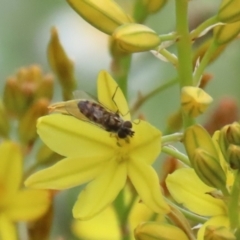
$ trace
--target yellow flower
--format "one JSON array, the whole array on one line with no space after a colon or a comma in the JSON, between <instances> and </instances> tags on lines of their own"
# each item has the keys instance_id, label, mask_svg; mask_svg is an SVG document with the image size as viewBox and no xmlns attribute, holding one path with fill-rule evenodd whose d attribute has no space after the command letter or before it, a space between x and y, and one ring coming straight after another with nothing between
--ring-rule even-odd
<instances>
[{"instance_id":1,"label":"yellow flower","mask_svg":"<svg viewBox=\"0 0 240 240\"><path fill-rule=\"evenodd\" d=\"M219 199L215 198L208 193L215 191L216 189L208 186L201 181L196 174L193 169L187 168L182 168L169 175L167 179L167 186L172 196L177 202L196 214L203 216L210 217L210 219L205 222L198 232L198 240L203 240L204 233L206 226L210 225L215 226L222 226L229 227L229 220L227 214L227 207L223 199Z\"/></svg>"},{"instance_id":2,"label":"yellow flower","mask_svg":"<svg viewBox=\"0 0 240 240\"><path fill-rule=\"evenodd\" d=\"M17 235L15 227L14 222L19 221L30 221L35 220L40 217L45 213L49 206L50 202L50 197L47 191L41 190L30 190L26 189L22 190L19 189L22 179L22 158L21 153L19 147L15 144L9 141L4 141L0 146L0 240L17 240Z\"/></svg>"},{"instance_id":3,"label":"yellow flower","mask_svg":"<svg viewBox=\"0 0 240 240\"><path fill-rule=\"evenodd\" d=\"M121 234L119 226L119 224L116 212L113 207L114 206L110 205L99 214L92 218L88 220L83 221L75 220L72 225L72 227L73 233L81 239L96 240L102 239L107 240L121 240Z\"/></svg>"},{"instance_id":4,"label":"yellow flower","mask_svg":"<svg viewBox=\"0 0 240 240\"><path fill-rule=\"evenodd\" d=\"M143 202L156 212L169 211L169 207L163 200L160 189L157 175L151 165L159 154L161 149L161 133L155 128L145 121L138 121L133 124L133 131L136 133L126 141L126 139L117 139L117 137L92 123L78 119L72 116L59 114L55 114L40 118L37 126L38 132L42 140L54 151L66 157L61 161L49 168L38 172L28 178L25 184L35 188L60 189L65 189L91 181L80 194L77 201L74 206L73 211L74 217L80 219L88 219L99 213L114 201L120 191L124 186L128 178L131 181ZM125 121L130 120L130 116L126 100L115 82L108 73L103 71L99 73L98 84L98 99L106 108L116 112L117 108L122 115ZM71 106L77 108L78 101L73 100L69 103L67 101L65 106ZM64 108L64 104L60 102L60 107ZM65 113L69 112L65 109Z\"/></svg>"},{"instance_id":5,"label":"yellow flower","mask_svg":"<svg viewBox=\"0 0 240 240\"><path fill-rule=\"evenodd\" d=\"M217 196L217 189L209 186L202 182L193 169L187 168L183 168L176 171L172 174L168 176L166 181L168 189L175 200L186 208L195 213L202 216L206 216L206 221L203 225L198 232L198 240L206 239L204 237L206 227L210 226L221 227L225 227L230 231L230 225L228 208L227 203L225 198L221 196ZM226 188L231 189L234 182L234 178L233 174L230 170L221 152L219 145L219 130L213 135L211 144L198 132L199 140L204 138L206 143L205 148L207 147L209 151L212 151L210 146L213 142L218 157L216 158L220 165L226 177ZM213 170L212 175L216 174ZM212 196L211 193L216 196ZM203 141L201 144L203 145Z\"/></svg>"}]
</instances>

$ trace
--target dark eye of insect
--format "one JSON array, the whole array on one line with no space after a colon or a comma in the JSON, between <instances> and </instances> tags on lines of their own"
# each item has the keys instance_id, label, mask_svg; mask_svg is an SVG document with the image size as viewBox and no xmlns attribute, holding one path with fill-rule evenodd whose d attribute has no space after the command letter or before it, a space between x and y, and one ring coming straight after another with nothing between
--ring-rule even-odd
<instances>
[{"instance_id":1,"label":"dark eye of insect","mask_svg":"<svg viewBox=\"0 0 240 240\"><path fill-rule=\"evenodd\" d=\"M127 122L124 122L123 126L127 128L132 128L132 123L129 121L125 121Z\"/></svg>"},{"instance_id":2,"label":"dark eye of insect","mask_svg":"<svg viewBox=\"0 0 240 240\"><path fill-rule=\"evenodd\" d=\"M121 139L126 137L128 135L123 131L119 131L118 133L118 137L121 138Z\"/></svg>"}]
</instances>

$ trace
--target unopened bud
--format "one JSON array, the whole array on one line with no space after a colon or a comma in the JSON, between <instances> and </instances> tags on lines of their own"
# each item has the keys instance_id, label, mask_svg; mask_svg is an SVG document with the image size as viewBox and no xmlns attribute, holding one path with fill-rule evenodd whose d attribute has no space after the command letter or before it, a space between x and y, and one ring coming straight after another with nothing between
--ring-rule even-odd
<instances>
[{"instance_id":1,"label":"unopened bud","mask_svg":"<svg viewBox=\"0 0 240 240\"><path fill-rule=\"evenodd\" d=\"M220 165L218 153L212 140L210 136L206 130L199 125L194 125L186 129L184 136L184 145L192 165L195 171L201 180L208 185L220 189L225 189L226 181L226 177L224 172Z\"/></svg>"},{"instance_id":2,"label":"unopened bud","mask_svg":"<svg viewBox=\"0 0 240 240\"><path fill-rule=\"evenodd\" d=\"M229 125L228 126L226 133L226 138L228 142L233 144L240 145L240 124L237 122L235 122Z\"/></svg>"},{"instance_id":3,"label":"unopened bud","mask_svg":"<svg viewBox=\"0 0 240 240\"><path fill-rule=\"evenodd\" d=\"M45 75L42 80L39 84L38 88L36 90L36 94L35 92L34 99L36 100L42 98L46 98L50 100L51 100L53 96L54 84L54 80L52 75L48 74L49 75Z\"/></svg>"},{"instance_id":4,"label":"unopened bud","mask_svg":"<svg viewBox=\"0 0 240 240\"><path fill-rule=\"evenodd\" d=\"M151 29L144 25L132 23L128 23L130 24L125 24L117 28L114 32L112 37L113 37L115 43L121 51L130 53L147 51L156 48L160 43L160 39L158 35Z\"/></svg>"},{"instance_id":5,"label":"unopened bud","mask_svg":"<svg viewBox=\"0 0 240 240\"><path fill-rule=\"evenodd\" d=\"M217 226L209 225L205 227L204 240L236 240L236 238L232 232L230 232L228 228L221 226Z\"/></svg>"},{"instance_id":6,"label":"unopened bud","mask_svg":"<svg viewBox=\"0 0 240 240\"><path fill-rule=\"evenodd\" d=\"M195 171L201 180L206 184L211 187L217 188L220 189L225 188L226 183L226 179L225 174L221 166L216 158L200 148L197 148L193 157L191 161L192 164Z\"/></svg>"},{"instance_id":7,"label":"unopened bud","mask_svg":"<svg viewBox=\"0 0 240 240\"><path fill-rule=\"evenodd\" d=\"M228 162L229 162L231 168L234 169L240 169L240 146L234 145L235 144L230 144L227 151Z\"/></svg>"},{"instance_id":8,"label":"unopened bud","mask_svg":"<svg viewBox=\"0 0 240 240\"><path fill-rule=\"evenodd\" d=\"M228 23L232 23L238 21L240 21L240 1L238 0L222 0L218 14L218 18L220 22Z\"/></svg>"},{"instance_id":9,"label":"unopened bud","mask_svg":"<svg viewBox=\"0 0 240 240\"><path fill-rule=\"evenodd\" d=\"M135 230L134 232L135 238L137 240L161 240L166 239L166 235L168 240L177 240L175 239L187 240L189 239L183 231L179 228L173 225L154 222L146 222L139 225L138 226Z\"/></svg>"},{"instance_id":10,"label":"unopened bud","mask_svg":"<svg viewBox=\"0 0 240 240\"><path fill-rule=\"evenodd\" d=\"M152 13L156 12L162 8L165 4L168 1L166 0L143 0L143 3L147 10L147 12Z\"/></svg>"},{"instance_id":11,"label":"unopened bud","mask_svg":"<svg viewBox=\"0 0 240 240\"><path fill-rule=\"evenodd\" d=\"M129 23L134 21L120 8L120 7L117 3L111 0L67 0L67 1L74 10L83 18L89 23L96 28L105 33L111 35L116 28L125 23Z\"/></svg>"},{"instance_id":12,"label":"unopened bud","mask_svg":"<svg viewBox=\"0 0 240 240\"><path fill-rule=\"evenodd\" d=\"M192 117L196 117L203 113L207 108L213 100L211 96L209 95L203 90L199 88L195 87L187 86L188 87L183 87L181 93L181 102L182 110L188 115Z\"/></svg>"},{"instance_id":13,"label":"unopened bud","mask_svg":"<svg viewBox=\"0 0 240 240\"><path fill-rule=\"evenodd\" d=\"M74 67L73 62L69 59L62 46L59 40L58 33L56 28L52 28L51 33L51 38L48 47L48 57L51 67L57 76L60 83L62 87L64 99L66 100L70 99L72 95L72 91L76 88L76 82L74 74Z\"/></svg>"},{"instance_id":14,"label":"unopened bud","mask_svg":"<svg viewBox=\"0 0 240 240\"><path fill-rule=\"evenodd\" d=\"M239 34L240 30L240 21L233 23L219 26L215 27L213 31L214 35L214 39L217 44L220 45L225 44L231 41L232 40Z\"/></svg>"},{"instance_id":15,"label":"unopened bud","mask_svg":"<svg viewBox=\"0 0 240 240\"><path fill-rule=\"evenodd\" d=\"M37 136L36 131L36 127L37 119L42 116L47 114L47 106L49 105L49 101L46 99L40 99L32 105L20 120L19 122L18 131L20 140L24 143L31 143L36 137Z\"/></svg>"},{"instance_id":16,"label":"unopened bud","mask_svg":"<svg viewBox=\"0 0 240 240\"><path fill-rule=\"evenodd\" d=\"M224 158L227 162L228 163L227 150L229 146L229 142L227 141L226 134L229 125L224 126L220 131L219 134L219 146L224 157Z\"/></svg>"},{"instance_id":17,"label":"unopened bud","mask_svg":"<svg viewBox=\"0 0 240 240\"><path fill-rule=\"evenodd\" d=\"M5 86L4 93L3 97L5 106L8 112L13 115L18 117L22 117L31 105L40 98L45 97L49 99L49 96L52 95L53 87L49 85L54 85L51 78L51 84L45 84L47 83L45 81L49 82L49 74L45 77L42 73L41 68L37 65L33 65L27 68L24 67L19 69L16 75L13 77L8 78ZM48 85L47 88L45 85Z\"/></svg>"}]
</instances>

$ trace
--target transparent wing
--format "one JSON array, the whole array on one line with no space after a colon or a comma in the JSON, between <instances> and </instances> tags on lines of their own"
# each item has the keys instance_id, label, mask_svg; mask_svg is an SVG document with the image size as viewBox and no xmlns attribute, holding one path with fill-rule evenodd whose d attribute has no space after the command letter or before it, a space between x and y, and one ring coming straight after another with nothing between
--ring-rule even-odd
<instances>
[{"instance_id":1,"label":"transparent wing","mask_svg":"<svg viewBox=\"0 0 240 240\"><path fill-rule=\"evenodd\" d=\"M75 90L73 93L74 99L83 100L87 100L92 101L98 103L98 102L95 97L92 96L84 91L80 90Z\"/></svg>"},{"instance_id":2,"label":"transparent wing","mask_svg":"<svg viewBox=\"0 0 240 240\"><path fill-rule=\"evenodd\" d=\"M87 100L85 99L83 100L72 100L65 102L65 108L68 113L69 114L83 121L85 121L96 126L101 128L105 130L105 128L99 124L96 123L88 119L85 115L81 113L80 109L78 107L78 103L81 101ZM99 117L98 115L97 117Z\"/></svg>"},{"instance_id":3,"label":"transparent wing","mask_svg":"<svg viewBox=\"0 0 240 240\"><path fill-rule=\"evenodd\" d=\"M105 106L105 105L100 102L93 96L88 93L84 92L86 91L79 90L75 90L73 93L74 99L82 100L86 100L97 103L98 104L105 108L108 111L114 113L114 112Z\"/></svg>"},{"instance_id":4,"label":"transparent wing","mask_svg":"<svg viewBox=\"0 0 240 240\"><path fill-rule=\"evenodd\" d=\"M71 100L66 102L65 103L65 108L68 113L73 116L81 120L88 121L90 120L84 115L83 115L78 107L78 103L82 100Z\"/></svg>"}]
</instances>

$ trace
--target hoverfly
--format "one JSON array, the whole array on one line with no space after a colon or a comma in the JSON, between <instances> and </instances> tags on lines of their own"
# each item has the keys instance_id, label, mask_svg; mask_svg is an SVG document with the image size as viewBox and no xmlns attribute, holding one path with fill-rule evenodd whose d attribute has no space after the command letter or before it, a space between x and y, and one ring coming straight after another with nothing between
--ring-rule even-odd
<instances>
[{"instance_id":1,"label":"hoverfly","mask_svg":"<svg viewBox=\"0 0 240 240\"><path fill-rule=\"evenodd\" d=\"M50 112L58 111L64 113L61 109L65 108L65 113L69 114L83 121L87 121L100 127L107 131L115 134L120 139L126 139L129 137L133 137L134 133L132 129L132 125L131 121L126 121L120 116L119 111L114 112L107 108L97 101L95 100L85 92L77 90L73 93L75 100L71 100L66 102L61 106L56 103L49 107Z\"/></svg>"}]
</instances>

